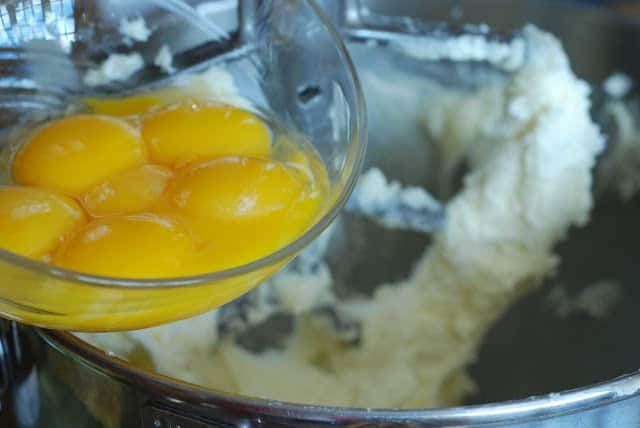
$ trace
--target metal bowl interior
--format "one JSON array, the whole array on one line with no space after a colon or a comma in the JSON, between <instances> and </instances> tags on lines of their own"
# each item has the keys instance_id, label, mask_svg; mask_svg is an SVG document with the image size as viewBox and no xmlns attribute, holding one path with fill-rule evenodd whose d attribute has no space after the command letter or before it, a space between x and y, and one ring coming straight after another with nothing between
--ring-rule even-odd
<instances>
[{"instance_id":1,"label":"metal bowl interior","mask_svg":"<svg viewBox=\"0 0 640 428\"><path fill-rule=\"evenodd\" d=\"M598 200L589 226L573 232L557 249L563 261L553 281L524 298L503 317L488 335L471 372L480 389L463 407L436 409L354 409L318 407L236 396L191 385L137 368L104 354L67 334L43 331L33 341L46 344L40 371L52 371L50 361L63 361L75 377L95 378L114 391L120 402L130 403L113 426L125 426L149 413L186 421L199 415L204 418L233 425L315 426L326 424L345 426L453 426L576 427L633 426L640 423L637 407L640 400L640 375L636 373L640 356L640 346L633 339L633 325L639 321L640 291L635 287L640 270L634 256L640 249L640 199L622 204L612 193ZM432 0L427 9L417 0L400 2L368 1L368 5L390 14L415 16L430 20L483 22L508 32L529 21L552 32L562 40L577 74L597 86L614 71L623 71L636 81L640 80L640 64L635 53L640 40L640 22L621 17L605 9L582 6L571 2L524 0L517 2L506 0L458 1L453 14L450 1ZM362 249L361 261L342 274L366 288L371 279L395 279L405 275L428 241L425 237L408 233L390 234L371 224L346 217L347 233L365 233L369 243L385 243ZM407 154L414 150L406 128L370 126L370 147L367 163L376 165L405 182L429 186L430 179L423 166ZM596 280L617 280L623 287L624 297L612 313L599 321L579 314L562 319L548 303L549 290L560 281L572 296ZM367 69L381 54L376 49L351 43L350 48L358 69ZM364 87L370 116L381 117L389 103L380 102ZM393 151L387 150L389 138L398 142ZM84 392L97 386L86 380ZM38 387L42 396L47 396L46 387ZM97 405L84 400L84 409ZM403 151L403 142L411 149Z\"/></svg>"},{"instance_id":2,"label":"metal bowl interior","mask_svg":"<svg viewBox=\"0 0 640 428\"><path fill-rule=\"evenodd\" d=\"M572 230L566 240L558 246L557 251L562 261L556 274L542 287L522 299L497 323L483 342L477 361L469 371L479 387L477 393L467 399L467 404L494 403L587 386L633 372L639 368L640 346L629 338L638 317L637 308L640 303L640 293L635 286L640 271L635 255L640 249L640 198L623 203L616 194L606 193L598 197L589 224L584 228ZM596 98L603 81L614 72L623 72L636 82L640 79L640 61L632 54L640 40L640 20L602 7L587 6L575 1L554 2L493 0L484 2L460 1L454 7L447 1L431 1L427 9L417 0L391 4L381 1L363 2L377 13L393 16L407 15L431 21L455 24L461 22L486 23L492 28L507 34L530 22L558 36L568 54L574 72L593 86ZM415 130L408 127L376 126L382 116L407 124L384 103L383 94L372 90L363 79L370 119L369 145L365 168L374 164L402 182L430 186L433 182L433 170L424 157L415 156L416 146ZM428 241L422 236L409 233L386 233L376 226L347 218L354 223L353 228L366 235L370 251L365 250L360 262L348 272L344 282L366 286L375 278L393 281L406 275ZM623 287L623 298L607 317L598 320L585 315L556 316L557 307L550 303L549 296L555 286L563 285L570 296L575 296L591 284L602 280L615 281ZM383 54L365 46L347 42L358 70L374 69ZM636 85L632 97L638 95Z\"/></svg>"}]
</instances>

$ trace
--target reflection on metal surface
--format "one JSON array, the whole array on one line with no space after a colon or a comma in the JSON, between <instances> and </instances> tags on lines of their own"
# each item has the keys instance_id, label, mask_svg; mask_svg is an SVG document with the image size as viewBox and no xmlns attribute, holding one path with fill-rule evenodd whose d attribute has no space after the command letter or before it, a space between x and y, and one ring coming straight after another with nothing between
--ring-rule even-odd
<instances>
[{"instance_id":1,"label":"reflection on metal surface","mask_svg":"<svg viewBox=\"0 0 640 428\"><path fill-rule=\"evenodd\" d=\"M233 428L237 426L222 422L206 421L179 413L168 409L152 405L148 405L143 408L141 412L142 424L142 428L229 428Z\"/></svg>"}]
</instances>

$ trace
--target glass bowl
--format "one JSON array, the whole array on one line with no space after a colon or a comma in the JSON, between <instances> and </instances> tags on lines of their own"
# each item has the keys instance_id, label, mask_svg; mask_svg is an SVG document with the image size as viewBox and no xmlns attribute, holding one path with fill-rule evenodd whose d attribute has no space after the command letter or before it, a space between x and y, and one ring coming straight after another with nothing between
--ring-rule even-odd
<instances>
[{"instance_id":1,"label":"glass bowl","mask_svg":"<svg viewBox=\"0 0 640 428\"><path fill-rule=\"evenodd\" d=\"M81 331L109 331L141 328L188 317L219 306L250 290L289 261L331 223L349 195L358 176L365 150L364 103L352 63L342 43L329 23L312 1L271 0L230 2L210 2L196 9L181 1L151 0L131 2L122 0L94 1L52 0L48 2L19 1L0 6L0 117L1 141L5 144L15 133L35 126L44 120L61 115L69 104L81 97L122 93L163 86L173 79L158 63L157 54L165 44L173 55L171 67L181 76L195 75L213 67L229 71L239 96L258 111L267 111L279 121L308 137L325 163L331 187L330 195L321 214L302 236L275 252L245 265L204 275L156 280L133 280L94 276L62 269L0 250L0 316L47 328ZM143 58L132 72L123 64L112 65L110 79L104 80L106 59L113 53ZM148 34L140 28L123 28L123 23L132 24L142 17Z\"/></svg>"}]
</instances>

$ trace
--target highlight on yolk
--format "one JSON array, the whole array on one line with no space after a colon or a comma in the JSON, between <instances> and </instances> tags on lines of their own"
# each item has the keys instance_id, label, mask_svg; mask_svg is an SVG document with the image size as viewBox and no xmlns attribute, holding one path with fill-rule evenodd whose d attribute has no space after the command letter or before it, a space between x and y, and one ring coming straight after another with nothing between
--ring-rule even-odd
<instances>
[{"instance_id":1,"label":"highlight on yolk","mask_svg":"<svg viewBox=\"0 0 640 428\"><path fill-rule=\"evenodd\" d=\"M152 108L163 103L163 99L159 96L147 95L139 95L123 98L86 98L83 102L95 113L103 115L116 116L121 117L142 114L147 112Z\"/></svg>"},{"instance_id":2,"label":"highlight on yolk","mask_svg":"<svg viewBox=\"0 0 640 428\"><path fill-rule=\"evenodd\" d=\"M146 155L144 143L135 129L122 120L105 116L91 115L77 115L58 120L39 129L17 153L13 167L14 180L18 183L51 188L65 192L78 194L88 190L112 175L144 162Z\"/></svg>"},{"instance_id":3,"label":"highlight on yolk","mask_svg":"<svg viewBox=\"0 0 640 428\"><path fill-rule=\"evenodd\" d=\"M190 166L180 173L170 187L168 196L170 208L196 231L199 238L204 242L196 270L202 272L232 267L258 259L278 249L296 238L308 225L317 211L319 204L318 192L311 192L310 185L299 173L281 162L258 158L226 157Z\"/></svg>"},{"instance_id":4,"label":"highlight on yolk","mask_svg":"<svg viewBox=\"0 0 640 428\"><path fill-rule=\"evenodd\" d=\"M203 158L208 159L225 156L243 156L266 157L270 154L271 138L270 131L263 121L248 111L227 105L206 104L201 102L185 101L159 111L154 112L144 117L141 124L142 134L149 147L151 157L154 162L171 165L180 164Z\"/></svg>"},{"instance_id":5,"label":"highlight on yolk","mask_svg":"<svg viewBox=\"0 0 640 428\"><path fill-rule=\"evenodd\" d=\"M35 258L40 257L50 252L61 242L62 238L85 221L85 216L80 206L73 200L65 196L49 190L39 188L22 186L1 186L0 191L0 248L28 257Z\"/></svg>"},{"instance_id":6,"label":"highlight on yolk","mask_svg":"<svg viewBox=\"0 0 640 428\"><path fill-rule=\"evenodd\" d=\"M91 215L96 216L131 213L144 211L159 199L163 193L172 174L170 170L165 167L158 165L145 164L125 171L112 177L101 183L82 195L81 200L84 206Z\"/></svg>"},{"instance_id":7,"label":"highlight on yolk","mask_svg":"<svg viewBox=\"0 0 640 428\"><path fill-rule=\"evenodd\" d=\"M87 273L106 276L132 278L153 278L172 277L184 275L191 264L194 256L194 244L187 230L170 217L149 213L131 215L106 217L93 220L81 229L61 247L54 257L53 263L65 268Z\"/></svg>"}]
</instances>

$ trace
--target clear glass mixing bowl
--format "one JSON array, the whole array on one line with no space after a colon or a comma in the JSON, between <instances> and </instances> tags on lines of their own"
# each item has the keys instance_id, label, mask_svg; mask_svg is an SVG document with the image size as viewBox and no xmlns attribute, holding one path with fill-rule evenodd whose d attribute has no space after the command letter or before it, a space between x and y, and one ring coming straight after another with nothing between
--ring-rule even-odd
<instances>
[{"instance_id":1,"label":"clear glass mixing bowl","mask_svg":"<svg viewBox=\"0 0 640 428\"><path fill-rule=\"evenodd\" d=\"M153 62L160 48L166 45L173 54L173 65L179 74L198 73L212 66L224 68L231 74L240 96L250 101L253 108L268 112L284 124L308 136L325 163L330 180L331 192L326 208L304 235L280 250L243 266L204 275L158 280L128 280L88 275L61 269L0 250L0 316L48 328L82 331L104 331L140 328L187 317L221 305L251 289L292 258L331 223L350 193L360 170L365 147L364 104L351 61L338 36L313 2L284 0L240 1L240 8L225 9L226 2L208 2L209 10L195 9L180 1L152 0L141 1L109 0L92 1L52 0L47 2L18 1L0 5L0 141L7 142L15 131L29 129L46 119L62 114L65 107L79 97L119 93L163 85L172 78ZM135 51L143 57L144 65L132 75L116 66L120 78L98 85L86 79L88 71L97 70L111 53L130 54ZM122 20L133 21L142 17L151 33L146 40L141 33L121 31ZM222 17L215 24L200 15L214 11Z\"/></svg>"}]
</instances>

